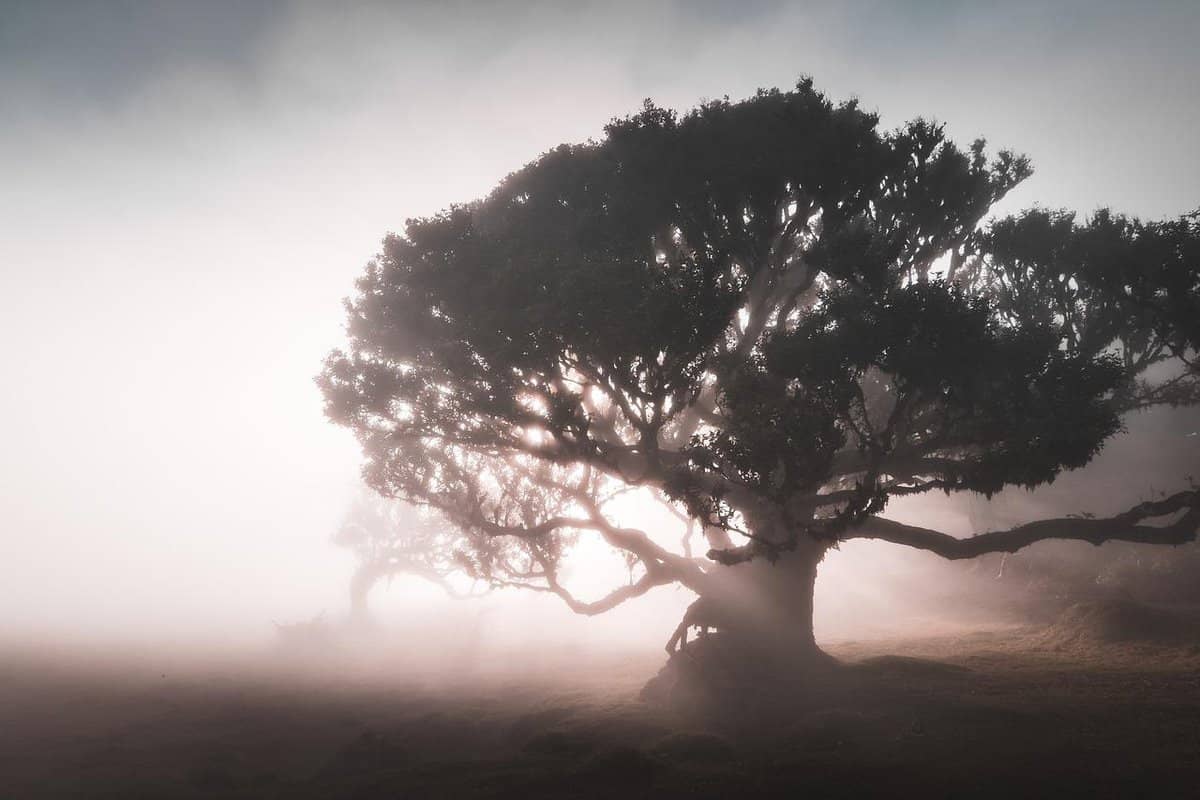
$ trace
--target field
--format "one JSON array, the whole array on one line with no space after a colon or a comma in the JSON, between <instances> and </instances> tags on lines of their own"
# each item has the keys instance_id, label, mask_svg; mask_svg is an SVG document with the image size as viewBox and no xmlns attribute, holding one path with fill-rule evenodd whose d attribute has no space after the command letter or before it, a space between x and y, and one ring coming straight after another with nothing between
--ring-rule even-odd
<instances>
[{"instance_id":1,"label":"field","mask_svg":"<svg viewBox=\"0 0 1200 800\"><path fill-rule=\"evenodd\" d=\"M215 659L207 663L10 647L0 675L0 798L303 798L982 797L1200 797L1200 646L1101 642L1052 628L995 628L935 637L830 643L827 648L846 665L840 678L801 701L775 701L768 693L747 690L741 710L713 718L647 705L637 694L665 657L646 651L552 657L524 669L519 652L458 673L425 665L359 668L333 660L283 667L278 660Z\"/></svg>"}]
</instances>

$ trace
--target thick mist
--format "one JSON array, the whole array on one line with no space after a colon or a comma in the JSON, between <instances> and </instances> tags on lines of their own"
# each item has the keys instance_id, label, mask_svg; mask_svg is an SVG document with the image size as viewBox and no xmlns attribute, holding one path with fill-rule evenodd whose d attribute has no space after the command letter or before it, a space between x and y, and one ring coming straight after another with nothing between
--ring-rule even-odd
<instances>
[{"instance_id":1,"label":"thick mist","mask_svg":"<svg viewBox=\"0 0 1200 800\"><path fill-rule=\"evenodd\" d=\"M836 97L862 94L891 125L918 114L939 114L962 141L980 134L1031 155L1038 171L999 211L1038 202L1088 211L1103 204L1154 217L1188 211L1200 174L1188 147L1197 120L1195 14L1180 4L1136 9L1109 4L916 5L906 10L858 2L835 12L819 5L682 3L579 5L364 4L342 11L317 3L166 3L122 23L93 3L0 3L1 236L0 331L6 343L0 551L4 574L0 636L15 646L76 641L91 648L272 651L280 624L344 618L353 558L329 542L357 488L358 452L350 437L326 424L312 379L341 334L343 298L383 234L413 217L483 194L506 173L557 143L595 136L610 117L631 112L648 96L673 107L728 93L736 97L810 73ZM381 628L435 650L450 629L463 654L536 647L659 649L690 599L682 590L662 589L609 615L581 620L551 598L508 591L459 604L418 581L399 579L371 595ZM1154 433L1136 453L1117 440L1102 461L1038 494L1006 493L989 505L965 497L896 504L896 518L939 516L948 531L967 533L1050 511L1108 510L1181 478L1195 453L1194 416L1131 420ZM817 589L817 633L822 640L883 634L937 619L945 604L917 588L962 571L883 546L855 544L827 557Z\"/></svg>"},{"instance_id":2,"label":"thick mist","mask_svg":"<svg viewBox=\"0 0 1200 800\"><path fill-rule=\"evenodd\" d=\"M664 651L697 596L671 583L597 616L576 615L553 593L506 588L485 592L458 572L447 583L400 570L354 595L360 555L343 535L363 496L358 443L325 418L318 376L331 349L345 345L346 299L388 231L487 194L509 174L559 144L602 137L606 123L654 103L679 110L808 77L835 101L857 98L890 129L918 116L936 119L964 149L977 137L1029 156L1036 171L992 209L1001 216L1035 205L1087 214L1106 207L1148 219L1169 219L1196 209L1200 167L1194 145L1200 122L1200 6L1193 2L1040 1L518 0L491 2L260 0L0 0L0 614L0 796L7 798L490 798L967 797L1193 797L1200 774L1200 548L1054 542L959 563L879 541L854 540L826 553L816 580L814 630L802 659L778 625L746 651L735 627L701 620L687 650ZM963 537L1048 517L1111 515L1200 479L1200 411L1161 408L1131 415L1094 462L1037 490L893 499L885 516ZM600 597L655 560L624 558L587 531L557 574L582 601ZM685 523L636 489L611 513L661 544L678 545Z\"/></svg>"}]
</instances>

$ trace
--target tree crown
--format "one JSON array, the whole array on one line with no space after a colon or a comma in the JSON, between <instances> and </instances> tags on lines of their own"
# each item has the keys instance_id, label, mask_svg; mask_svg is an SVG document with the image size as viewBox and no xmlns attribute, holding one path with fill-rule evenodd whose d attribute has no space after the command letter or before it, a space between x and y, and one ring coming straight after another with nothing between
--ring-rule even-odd
<instances>
[{"instance_id":1,"label":"tree crown","mask_svg":"<svg viewBox=\"0 0 1200 800\"><path fill-rule=\"evenodd\" d=\"M989 159L982 139L964 150L947 139L942 126L920 119L889 132L854 102L834 104L805 80L792 91L765 90L742 102L714 101L681 115L653 105L609 124L601 140L558 147L505 179L487 198L407 223L404 235L390 235L347 303L350 349L331 353L320 380L331 419L355 430L365 450L367 482L382 493L436 508L466 535L464 551L477 578L536 585L565 595L555 573L561 553L581 531L596 531L642 569L637 591L672 579L699 586L711 567L605 515L607 498L632 486L656 493L707 534L712 559L725 563L778 554L805 539L836 542L876 516L892 496L939 490L993 493L1008 485L1036 486L1090 461L1132 407L1196 400L1197 292L1197 219L1147 224L1102 211L1082 226L1070 214L1038 210L984 225L988 209L1031 172L1027 159L1003 150ZM1185 367L1152 384L1146 372L1173 358Z\"/></svg>"}]
</instances>

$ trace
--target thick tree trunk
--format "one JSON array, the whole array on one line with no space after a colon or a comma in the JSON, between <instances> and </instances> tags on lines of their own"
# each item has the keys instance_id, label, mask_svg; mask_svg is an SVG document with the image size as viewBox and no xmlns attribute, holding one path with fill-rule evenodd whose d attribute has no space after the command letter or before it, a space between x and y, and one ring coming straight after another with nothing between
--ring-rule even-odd
<instances>
[{"instance_id":1,"label":"thick tree trunk","mask_svg":"<svg viewBox=\"0 0 1200 800\"><path fill-rule=\"evenodd\" d=\"M742 629L773 647L800 655L812 654L817 648L813 631L814 589L821 553L787 553L774 563L762 559L727 568L729 589L733 594L738 613L730 623L732 630Z\"/></svg>"},{"instance_id":2,"label":"thick tree trunk","mask_svg":"<svg viewBox=\"0 0 1200 800\"><path fill-rule=\"evenodd\" d=\"M714 569L709 587L688 610L680 627L687 626L688 641L681 636L671 644L672 655L667 665L644 689L643 698L679 707L698 708L750 702L769 702L772 696L804 694L834 661L818 648L813 631L814 589L818 566L826 546L810 540L771 563L766 558Z\"/></svg>"},{"instance_id":3,"label":"thick tree trunk","mask_svg":"<svg viewBox=\"0 0 1200 800\"><path fill-rule=\"evenodd\" d=\"M794 661L798 666L821 655L813 634L814 590L818 567L825 550L824 544L806 540L794 551L783 553L774 563L762 558L737 565L717 568L712 574L714 588L702 595L701 603L711 608L711 625L742 649L749 649L761 655L777 655L780 659Z\"/></svg>"}]
</instances>

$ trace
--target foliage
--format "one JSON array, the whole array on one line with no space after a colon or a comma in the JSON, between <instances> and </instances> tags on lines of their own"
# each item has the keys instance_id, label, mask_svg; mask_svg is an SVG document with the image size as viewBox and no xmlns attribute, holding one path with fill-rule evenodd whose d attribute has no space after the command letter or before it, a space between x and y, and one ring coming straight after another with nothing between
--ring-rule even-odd
<instances>
[{"instance_id":1,"label":"foliage","mask_svg":"<svg viewBox=\"0 0 1200 800\"><path fill-rule=\"evenodd\" d=\"M1037 486L1088 462L1119 427L1121 413L1155 403L1196 401L1197 219L1145 224L1103 211L1081 225L1069 214L1039 210L984 224L988 209L1031 172L1027 160L1004 150L989 158L982 139L960 149L936 123L920 119L889 132L854 102L834 104L805 80L791 91L764 90L744 102L713 101L682 115L653 105L609 124L601 141L560 146L504 180L487 198L407 223L404 234L389 236L347 303L349 349L332 353L319 380L331 419L354 430L364 448L366 481L380 493L435 509L461 532L472 574L496 584L517 583L558 593L577 610L595 614L661 583L680 582L703 594L720 566L867 535L954 556L973 554L934 530L893 527L878 516L891 496L938 491L995 492L1008 485ZM654 492L701 525L711 548L708 561L665 547L659 536L615 523L607 504L614 493L630 487ZM584 534L600 536L636 564L629 584L593 604L576 601L557 580L561 556ZM1196 494L1184 492L1167 503L1059 528L1075 538L1147 538L1150 512L1185 514L1173 537L1195 535ZM1046 527L975 543L1002 551L1057 534ZM1180 365L1163 380L1148 377L1172 359Z\"/></svg>"}]
</instances>

